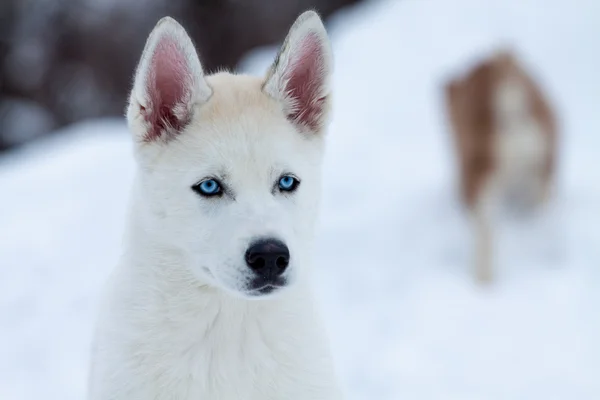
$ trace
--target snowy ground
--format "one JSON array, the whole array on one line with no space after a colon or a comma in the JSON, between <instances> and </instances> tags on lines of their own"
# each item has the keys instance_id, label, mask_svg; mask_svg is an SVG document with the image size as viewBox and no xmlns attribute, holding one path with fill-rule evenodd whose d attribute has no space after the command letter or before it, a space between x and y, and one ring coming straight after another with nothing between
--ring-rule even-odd
<instances>
[{"instance_id":1,"label":"snowy ground","mask_svg":"<svg viewBox=\"0 0 600 400\"><path fill-rule=\"evenodd\" d=\"M600 53L596 51L600 28L600 3L589 1L407 1L376 1L337 16L330 25L336 57L336 105L326 169L317 287L329 325L340 374L350 399L569 399L588 400L600 398L600 79ZM87 350L100 288L117 257L129 184L133 170L128 138L122 121L105 120L74 126L65 134L0 160L0 400L83 399L87 369ZM439 86L447 74L461 69L501 43L514 43L556 103L564 128L558 198L553 212L522 227L505 227L498 279L494 286L485 290L473 285L469 268L469 232L455 200L452 157L442 111ZM260 71L275 50L266 48L249 56L246 69Z\"/></svg>"}]
</instances>

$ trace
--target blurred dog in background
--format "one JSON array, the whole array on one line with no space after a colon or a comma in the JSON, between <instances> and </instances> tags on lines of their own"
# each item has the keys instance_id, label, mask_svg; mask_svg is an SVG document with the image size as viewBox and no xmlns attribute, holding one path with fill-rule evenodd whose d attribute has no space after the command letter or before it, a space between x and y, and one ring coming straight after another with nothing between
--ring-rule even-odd
<instances>
[{"instance_id":1,"label":"blurred dog in background","mask_svg":"<svg viewBox=\"0 0 600 400\"><path fill-rule=\"evenodd\" d=\"M459 168L462 200L469 210L473 218L475 238L475 257L476 276L479 282L492 281L493 271L492 231L494 217L500 208L521 214L538 208L548 200L551 195L556 165L557 126L554 111L538 85L512 52L503 49L487 59L481 61L463 76L450 80L445 86L445 97L449 120L454 136Z\"/></svg>"}]
</instances>

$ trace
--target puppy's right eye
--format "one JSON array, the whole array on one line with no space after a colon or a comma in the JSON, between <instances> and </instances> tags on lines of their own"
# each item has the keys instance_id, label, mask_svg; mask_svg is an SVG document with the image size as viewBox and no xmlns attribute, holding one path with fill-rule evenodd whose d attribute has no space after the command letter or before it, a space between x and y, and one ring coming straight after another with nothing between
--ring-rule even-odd
<instances>
[{"instance_id":1,"label":"puppy's right eye","mask_svg":"<svg viewBox=\"0 0 600 400\"><path fill-rule=\"evenodd\" d=\"M199 194L205 197L210 197L217 196L222 194L222 189L221 185L217 180L213 179L207 179L197 184L192 187L193 190Z\"/></svg>"}]
</instances>

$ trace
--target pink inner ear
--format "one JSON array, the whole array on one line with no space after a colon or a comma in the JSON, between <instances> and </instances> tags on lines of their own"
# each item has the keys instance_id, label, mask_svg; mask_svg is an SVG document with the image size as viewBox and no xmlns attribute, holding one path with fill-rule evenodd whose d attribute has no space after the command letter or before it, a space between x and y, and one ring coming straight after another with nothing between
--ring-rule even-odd
<instances>
[{"instance_id":1,"label":"pink inner ear","mask_svg":"<svg viewBox=\"0 0 600 400\"><path fill-rule=\"evenodd\" d=\"M150 110L142 108L144 114L151 127L146 136L146 140L150 141L158 138L168 128L179 132L189 121L189 115L181 115L182 110L186 110L190 97L192 81L192 74L186 57L174 38L165 35L157 44L150 61L147 79L147 89ZM179 108L177 113L174 111Z\"/></svg>"},{"instance_id":2,"label":"pink inner ear","mask_svg":"<svg viewBox=\"0 0 600 400\"><path fill-rule=\"evenodd\" d=\"M293 57L288 72L284 75L287 82L285 89L288 96L294 100L296 107L289 116L294 122L307 126L310 130L317 130L320 125L324 104L326 98L321 96L321 89L324 83L324 56L320 41L316 34L308 34L302 41L297 52Z\"/></svg>"}]
</instances>

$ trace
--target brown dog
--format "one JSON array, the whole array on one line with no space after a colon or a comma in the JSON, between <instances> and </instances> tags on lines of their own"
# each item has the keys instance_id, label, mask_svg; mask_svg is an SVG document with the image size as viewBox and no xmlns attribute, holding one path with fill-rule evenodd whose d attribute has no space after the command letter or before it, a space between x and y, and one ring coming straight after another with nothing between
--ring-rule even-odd
<instances>
[{"instance_id":1,"label":"brown dog","mask_svg":"<svg viewBox=\"0 0 600 400\"><path fill-rule=\"evenodd\" d=\"M474 218L476 241L475 258L476 276L481 283L492 280L492 217L498 205L507 206L514 210L531 210L538 207L548 199L551 190L556 161L556 146L557 130L554 113L537 84L519 63L514 55L507 51L502 51L478 64L463 77L451 80L445 87L446 100L449 119L454 135L460 175L462 199Z\"/></svg>"}]
</instances>

